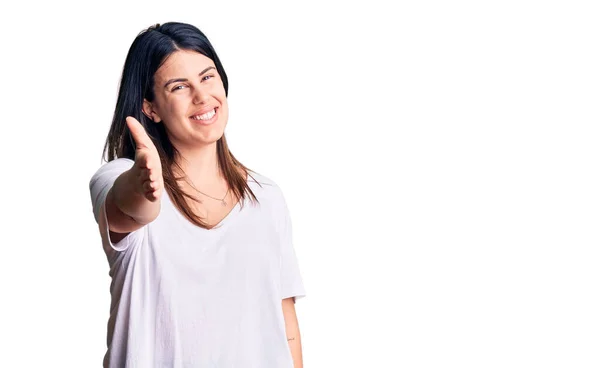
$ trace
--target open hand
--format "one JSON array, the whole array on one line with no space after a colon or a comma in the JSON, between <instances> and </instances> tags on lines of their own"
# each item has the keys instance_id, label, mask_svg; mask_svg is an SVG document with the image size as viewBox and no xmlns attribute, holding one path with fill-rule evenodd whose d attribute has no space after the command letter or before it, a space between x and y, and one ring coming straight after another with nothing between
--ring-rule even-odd
<instances>
[{"instance_id":1,"label":"open hand","mask_svg":"<svg viewBox=\"0 0 600 368\"><path fill-rule=\"evenodd\" d=\"M151 202L154 202L160 198L164 187L161 162L157 149L146 132L142 124L134 118L130 116L126 118L126 123L131 133L136 145L135 158L135 162L132 168L133 174L132 176L135 181L134 187L136 192L142 195Z\"/></svg>"}]
</instances>

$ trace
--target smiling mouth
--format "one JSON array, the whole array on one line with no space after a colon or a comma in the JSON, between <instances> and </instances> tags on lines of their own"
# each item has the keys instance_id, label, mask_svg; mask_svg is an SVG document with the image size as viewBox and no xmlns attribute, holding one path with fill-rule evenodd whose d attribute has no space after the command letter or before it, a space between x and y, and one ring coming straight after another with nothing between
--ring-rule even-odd
<instances>
[{"instance_id":1,"label":"smiling mouth","mask_svg":"<svg viewBox=\"0 0 600 368\"><path fill-rule=\"evenodd\" d=\"M216 114L217 106L210 111L202 114L194 115L190 117L192 120L203 121L210 121Z\"/></svg>"}]
</instances>

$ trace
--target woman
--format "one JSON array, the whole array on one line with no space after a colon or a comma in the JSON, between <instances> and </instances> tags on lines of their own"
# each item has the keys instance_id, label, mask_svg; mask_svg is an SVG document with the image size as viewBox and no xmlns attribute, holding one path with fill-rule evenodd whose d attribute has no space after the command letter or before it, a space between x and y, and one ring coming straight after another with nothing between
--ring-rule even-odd
<instances>
[{"instance_id":1,"label":"woman","mask_svg":"<svg viewBox=\"0 0 600 368\"><path fill-rule=\"evenodd\" d=\"M227 76L216 53L205 35L194 26L180 23L166 23L148 28L136 37L126 58L115 111L105 147L108 162L95 173L90 183L94 214L99 226L104 250L109 262L111 279L111 304L107 339L108 347L104 360L104 367L259 367L263 368L302 367L301 342L294 304L305 292L293 246L289 213L282 191L272 180L245 167L229 151L224 133L228 118Z\"/></svg>"}]
</instances>

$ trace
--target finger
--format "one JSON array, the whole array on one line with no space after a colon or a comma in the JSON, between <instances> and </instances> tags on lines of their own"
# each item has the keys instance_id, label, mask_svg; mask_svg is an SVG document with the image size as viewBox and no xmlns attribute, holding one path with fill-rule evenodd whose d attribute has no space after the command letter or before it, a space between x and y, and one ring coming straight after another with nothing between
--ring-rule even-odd
<instances>
[{"instance_id":1,"label":"finger","mask_svg":"<svg viewBox=\"0 0 600 368\"><path fill-rule=\"evenodd\" d=\"M135 159L136 165L142 170L147 169L150 173L156 165L156 160L151 157L151 153L149 149L143 148L143 146L139 146L140 149L137 150ZM150 174L145 174L148 175Z\"/></svg>"},{"instance_id":2,"label":"finger","mask_svg":"<svg viewBox=\"0 0 600 368\"><path fill-rule=\"evenodd\" d=\"M153 177L152 172L152 170L147 168L143 168L141 173L140 175L140 179L141 181L152 180L151 178Z\"/></svg>"},{"instance_id":3,"label":"finger","mask_svg":"<svg viewBox=\"0 0 600 368\"><path fill-rule=\"evenodd\" d=\"M147 192L145 196L149 201L154 202L159 198L160 194L160 192L158 191L153 191L151 192Z\"/></svg>"},{"instance_id":4,"label":"finger","mask_svg":"<svg viewBox=\"0 0 600 368\"><path fill-rule=\"evenodd\" d=\"M140 122L136 119L130 116L126 117L126 123L136 144L136 148L148 148L153 146L152 142L145 129Z\"/></svg>"},{"instance_id":5,"label":"finger","mask_svg":"<svg viewBox=\"0 0 600 368\"><path fill-rule=\"evenodd\" d=\"M157 173L157 169L153 168L149 168L151 169L148 169L148 177L147 175L148 180L155 181L158 179L159 174Z\"/></svg>"},{"instance_id":6,"label":"finger","mask_svg":"<svg viewBox=\"0 0 600 368\"><path fill-rule=\"evenodd\" d=\"M147 199L152 202L154 202L155 198L153 194L153 192L149 192L145 194L146 199Z\"/></svg>"},{"instance_id":7,"label":"finger","mask_svg":"<svg viewBox=\"0 0 600 368\"><path fill-rule=\"evenodd\" d=\"M150 181L146 181L145 183L144 181L143 188L144 192L153 191L156 189L156 183L154 183Z\"/></svg>"}]
</instances>

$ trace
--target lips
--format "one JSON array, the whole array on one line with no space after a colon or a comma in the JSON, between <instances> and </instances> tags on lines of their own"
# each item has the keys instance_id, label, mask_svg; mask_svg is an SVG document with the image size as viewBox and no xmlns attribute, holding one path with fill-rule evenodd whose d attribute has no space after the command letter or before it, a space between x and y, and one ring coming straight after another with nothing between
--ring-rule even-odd
<instances>
[{"instance_id":1,"label":"lips","mask_svg":"<svg viewBox=\"0 0 600 368\"><path fill-rule=\"evenodd\" d=\"M195 123L203 125L209 125L216 121L218 114L218 107L214 107L209 109L204 109L197 112L194 115L190 116L190 120L191 120Z\"/></svg>"},{"instance_id":2,"label":"lips","mask_svg":"<svg viewBox=\"0 0 600 368\"><path fill-rule=\"evenodd\" d=\"M215 106L211 107L208 107L197 111L190 116L190 118L194 118L193 117L202 115L207 113L218 108Z\"/></svg>"}]
</instances>

